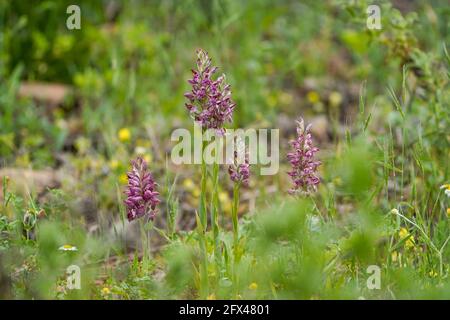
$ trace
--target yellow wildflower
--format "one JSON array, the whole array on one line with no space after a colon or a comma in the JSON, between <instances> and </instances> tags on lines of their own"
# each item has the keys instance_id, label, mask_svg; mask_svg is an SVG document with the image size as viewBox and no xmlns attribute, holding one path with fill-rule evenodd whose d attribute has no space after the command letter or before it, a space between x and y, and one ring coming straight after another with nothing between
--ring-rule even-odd
<instances>
[{"instance_id":1,"label":"yellow wildflower","mask_svg":"<svg viewBox=\"0 0 450 320\"><path fill-rule=\"evenodd\" d=\"M207 296L207 300L216 300L216 297L214 293L211 294Z\"/></svg>"},{"instance_id":2,"label":"yellow wildflower","mask_svg":"<svg viewBox=\"0 0 450 320\"><path fill-rule=\"evenodd\" d=\"M229 201L229 197L227 193L225 192L220 192L219 195L219 199L221 203L223 203L227 201Z\"/></svg>"},{"instance_id":3,"label":"yellow wildflower","mask_svg":"<svg viewBox=\"0 0 450 320\"><path fill-rule=\"evenodd\" d=\"M444 192L447 197L450 197L450 184L445 184L441 186L440 189L444 189Z\"/></svg>"},{"instance_id":4,"label":"yellow wildflower","mask_svg":"<svg viewBox=\"0 0 450 320\"><path fill-rule=\"evenodd\" d=\"M410 237L406 242L405 244L407 248L413 248L415 245L415 241L413 236L410 236Z\"/></svg>"},{"instance_id":5,"label":"yellow wildflower","mask_svg":"<svg viewBox=\"0 0 450 320\"><path fill-rule=\"evenodd\" d=\"M399 235L401 239L402 239L408 236L409 233L408 232L406 228L401 228L399 232Z\"/></svg>"},{"instance_id":6,"label":"yellow wildflower","mask_svg":"<svg viewBox=\"0 0 450 320\"><path fill-rule=\"evenodd\" d=\"M450 218L450 207L448 208L447 208L446 212L448 217Z\"/></svg>"},{"instance_id":7,"label":"yellow wildflower","mask_svg":"<svg viewBox=\"0 0 450 320\"><path fill-rule=\"evenodd\" d=\"M393 262L396 262L398 259L398 255L397 251L393 251L391 254L391 258Z\"/></svg>"},{"instance_id":8,"label":"yellow wildflower","mask_svg":"<svg viewBox=\"0 0 450 320\"><path fill-rule=\"evenodd\" d=\"M101 289L102 296L103 295L109 295L111 292L109 288L107 287L105 287Z\"/></svg>"},{"instance_id":9,"label":"yellow wildflower","mask_svg":"<svg viewBox=\"0 0 450 320\"><path fill-rule=\"evenodd\" d=\"M309 91L307 94L307 100L312 104L318 103L320 101L320 97L318 93L315 91Z\"/></svg>"},{"instance_id":10,"label":"yellow wildflower","mask_svg":"<svg viewBox=\"0 0 450 320\"><path fill-rule=\"evenodd\" d=\"M185 178L183 182L183 186L186 190L190 191L193 190L195 186L193 182L190 178L186 178L186 180Z\"/></svg>"},{"instance_id":11,"label":"yellow wildflower","mask_svg":"<svg viewBox=\"0 0 450 320\"><path fill-rule=\"evenodd\" d=\"M129 141L131 137L131 133L129 129L127 128L121 128L118 133L118 137L121 142L125 142Z\"/></svg>"},{"instance_id":12,"label":"yellow wildflower","mask_svg":"<svg viewBox=\"0 0 450 320\"><path fill-rule=\"evenodd\" d=\"M124 173L119 176L119 180L120 184L124 184L123 185L128 183L128 178L126 174Z\"/></svg>"},{"instance_id":13,"label":"yellow wildflower","mask_svg":"<svg viewBox=\"0 0 450 320\"><path fill-rule=\"evenodd\" d=\"M429 276L433 278L434 278L438 275L436 271L432 270L429 272Z\"/></svg>"},{"instance_id":14,"label":"yellow wildflower","mask_svg":"<svg viewBox=\"0 0 450 320\"><path fill-rule=\"evenodd\" d=\"M399 235L401 239L406 239L404 238L410 237L406 240L405 245L407 248L411 248L415 246L415 241L413 236L409 234L409 233L406 228L401 228L399 232Z\"/></svg>"},{"instance_id":15,"label":"yellow wildflower","mask_svg":"<svg viewBox=\"0 0 450 320\"><path fill-rule=\"evenodd\" d=\"M342 100L342 96L339 92L335 91L334 91L330 93L329 98L329 102L331 107L337 107L341 104Z\"/></svg>"},{"instance_id":16,"label":"yellow wildflower","mask_svg":"<svg viewBox=\"0 0 450 320\"><path fill-rule=\"evenodd\" d=\"M219 200L221 204L223 211L228 214L229 213L231 213L232 207L232 200L231 202L228 193L223 191L219 193Z\"/></svg>"},{"instance_id":17,"label":"yellow wildflower","mask_svg":"<svg viewBox=\"0 0 450 320\"><path fill-rule=\"evenodd\" d=\"M152 161L152 156L149 154L145 154L143 157L143 158L147 163L151 163Z\"/></svg>"},{"instance_id":18,"label":"yellow wildflower","mask_svg":"<svg viewBox=\"0 0 450 320\"><path fill-rule=\"evenodd\" d=\"M249 285L249 289L252 290L256 290L258 287L257 283L253 282Z\"/></svg>"},{"instance_id":19,"label":"yellow wildflower","mask_svg":"<svg viewBox=\"0 0 450 320\"><path fill-rule=\"evenodd\" d=\"M110 160L109 165L112 170L114 170L118 168L119 166L119 161L115 159L111 159L113 160Z\"/></svg>"},{"instance_id":20,"label":"yellow wildflower","mask_svg":"<svg viewBox=\"0 0 450 320\"><path fill-rule=\"evenodd\" d=\"M195 187L192 192L192 195L196 198L200 197L201 194L201 190L197 187Z\"/></svg>"}]
</instances>

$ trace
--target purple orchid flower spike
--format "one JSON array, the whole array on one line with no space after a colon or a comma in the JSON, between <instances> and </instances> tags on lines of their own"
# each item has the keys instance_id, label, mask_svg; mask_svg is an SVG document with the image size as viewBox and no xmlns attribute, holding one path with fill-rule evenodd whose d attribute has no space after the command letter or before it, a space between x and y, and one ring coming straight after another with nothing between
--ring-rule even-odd
<instances>
[{"instance_id":1,"label":"purple orchid flower spike","mask_svg":"<svg viewBox=\"0 0 450 320\"><path fill-rule=\"evenodd\" d=\"M155 190L157 185L153 179L152 175L148 170L146 161L139 156L136 160L132 161L132 170L127 174L128 180L128 184L125 193L127 197L124 202L127 208L127 217L129 221L139 218L143 216L147 216L153 220L156 213L157 212L156 207L160 201L158 197L159 193Z\"/></svg>"},{"instance_id":2,"label":"purple orchid flower spike","mask_svg":"<svg viewBox=\"0 0 450 320\"><path fill-rule=\"evenodd\" d=\"M214 129L222 136L226 130L223 127L225 122L232 122L233 111L235 107L235 103L231 99L231 93L230 86L226 82L225 75L219 76L215 81L211 78L217 71L217 67L211 66L211 60L206 51L199 49L197 51L197 70L192 70L193 78L187 81L192 85L192 90L184 95L189 101L186 105L186 107L195 121L199 121L204 129Z\"/></svg>"},{"instance_id":3,"label":"purple orchid flower spike","mask_svg":"<svg viewBox=\"0 0 450 320\"><path fill-rule=\"evenodd\" d=\"M293 182L293 186L289 191L290 194L295 194L300 193L307 194L316 191L320 180L317 174L317 168L322 162L315 160L315 155L319 150L318 148L313 146L311 132L310 134L311 124L304 128L304 122L302 118L297 122L297 138L289 143L292 148L292 152L288 153L287 156L292 168L288 173Z\"/></svg>"}]
</instances>

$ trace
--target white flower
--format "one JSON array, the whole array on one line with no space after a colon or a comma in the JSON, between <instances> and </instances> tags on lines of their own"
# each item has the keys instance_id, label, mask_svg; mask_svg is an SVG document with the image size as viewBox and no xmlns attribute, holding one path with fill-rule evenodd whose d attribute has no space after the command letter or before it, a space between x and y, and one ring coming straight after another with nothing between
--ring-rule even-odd
<instances>
[{"instance_id":1,"label":"white flower","mask_svg":"<svg viewBox=\"0 0 450 320\"><path fill-rule=\"evenodd\" d=\"M78 251L77 247L75 246L70 245L66 244L62 246L57 250L64 251Z\"/></svg>"},{"instance_id":2,"label":"white flower","mask_svg":"<svg viewBox=\"0 0 450 320\"><path fill-rule=\"evenodd\" d=\"M445 184L441 186L440 189L445 189L444 192L447 197L450 197L450 184Z\"/></svg>"},{"instance_id":3,"label":"white flower","mask_svg":"<svg viewBox=\"0 0 450 320\"><path fill-rule=\"evenodd\" d=\"M399 213L398 209L395 208L390 211L393 215L394 214L398 215Z\"/></svg>"}]
</instances>

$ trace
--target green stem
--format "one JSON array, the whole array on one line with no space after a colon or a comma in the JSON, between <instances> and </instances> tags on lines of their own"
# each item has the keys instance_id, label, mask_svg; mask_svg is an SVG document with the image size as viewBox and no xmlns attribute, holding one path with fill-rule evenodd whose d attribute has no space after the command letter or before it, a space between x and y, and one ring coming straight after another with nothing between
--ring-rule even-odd
<instances>
[{"instance_id":1,"label":"green stem","mask_svg":"<svg viewBox=\"0 0 450 320\"><path fill-rule=\"evenodd\" d=\"M207 173L207 169L206 164L203 157L203 153L205 148L205 143L202 144L201 159L201 190L199 210L199 217L201 224L201 228L199 228L199 237L202 259L200 267L200 291L202 298L206 298L208 295L208 267L206 241L207 219L207 211L206 191Z\"/></svg>"},{"instance_id":2,"label":"green stem","mask_svg":"<svg viewBox=\"0 0 450 320\"><path fill-rule=\"evenodd\" d=\"M201 174L202 176L201 179L201 186L200 205L199 214L204 231L206 234L207 226L207 202L206 195L207 173L207 168L203 158L203 153L205 146L203 142L202 149Z\"/></svg>"},{"instance_id":3,"label":"green stem","mask_svg":"<svg viewBox=\"0 0 450 320\"><path fill-rule=\"evenodd\" d=\"M221 253L219 247L219 231L220 233L219 224L218 213L219 201L218 192L219 170L219 165L217 161L213 164L213 173L212 177L213 181L213 191L211 205L211 222L213 233L214 249L214 253L216 261L217 269L221 263Z\"/></svg>"},{"instance_id":4,"label":"green stem","mask_svg":"<svg viewBox=\"0 0 450 320\"><path fill-rule=\"evenodd\" d=\"M234 186L233 192L233 196L232 217L233 229L234 251L234 260L237 261L238 259L237 252L238 254L238 244L239 240L238 227L238 217L239 199L240 183L236 183Z\"/></svg>"},{"instance_id":5,"label":"green stem","mask_svg":"<svg viewBox=\"0 0 450 320\"><path fill-rule=\"evenodd\" d=\"M233 190L233 198L232 213L233 235L233 253L234 257L233 262L233 272L232 276L234 285L234 293L236 297L238 293L239 283L239 278L238 274L237 267L239 260L238 250L239 244L238 221L239 196L240 194L240 183L235 183Z\"/></svg>"}]
</instances>

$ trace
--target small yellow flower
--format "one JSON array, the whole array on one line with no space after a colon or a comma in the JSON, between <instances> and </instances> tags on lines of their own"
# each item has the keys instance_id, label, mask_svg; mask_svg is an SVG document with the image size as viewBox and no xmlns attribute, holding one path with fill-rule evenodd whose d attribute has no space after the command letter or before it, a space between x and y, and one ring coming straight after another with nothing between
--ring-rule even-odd
<instances>
[{"instance_id":1,"label":"small yellow flower","mask_svg":"<svg viewBox=\"0 0 450 320\"><path fill-rule=\"evenodd\" d=\"M195 186L192 180L188 178L184 179L183 183L183 187L187 190L189 191L194 189Z\"/></svg>"},{"instance_id":2,"label":"small yellow flower","mask_svg":"<svg viewBox=\"0 0 450 320\"><path fill-rule=\"evenodd\" d=\"M125 142L129 141L131 137L131 133L129 129L127 128L121 128L118 133L118 137L121 142Z\"/></svg>"},{"instance_id":3,"label":"small yellow flower","mask_svg":"<svg viewBox=\"0 0 450 320\"><path fill-rule=\"evenodd\" d=\"M151 163L152 161L152 156L149 154L145 154L143 157L143 158L147 163Z\"/></svg>"},{"instance_id":4,"label":"small yellow flower","mask_svg":"<svg viewBox=\"0 0 450 320\"><path fill-rule=\"evenodd\" d=\"M429 276L433 278L437 277L437 275L438 275L436 271L432 270L429 272Z\"/></svg>"},{"instance_id":5,"label":"small yellow flower","mask_svg":"<svg viewBox=\"0 0 450 320\"><path fill-rule=\"evenodd\" d=\"M201 190L197 187L195 187L192 192L192 195L196 198L200 197L201 194Z\"/></svg>"},{"instance_id":6,"label":"small yellow flower","mask_svg":"<svg viewBox=\"0 0 450 320\"><path fill-rule=\"evenodd\" d=\"M109 295L111 292L109 288L107 287L105 287L101 289L102 296L103 295Z\"/></svg>"},{"instance_id":7,"label":"small yellow flower","mask_svg":"<svg viewBox=\"0 0 450 320\"><path fill-rule=\"evenodd\" d=\"M444 192L446 196L450 198L450 184L445 184L441 186L440 189L444 189Z\"/></svg>"},{"instance_id":8,"label":"small yellow flower","mask_svg":"<svg viewBox=\"0 0 450 320\"><path fill-rule=\"evenodd\" d=\"M337 107L341 104L342 100L342 96L339 92L335 91L334 91L330 93L329 98L329 102L332 108L333 107Z\"/></svg>"},{"instance_id":9,"label":"small yellow flower","mask_svg":"<svg viewBox=\"0 0 450 320\"><path fill-rule=\"evenodd\" d=\"M232 209L232 200L231 202L228 193L223 191L219 193L219 200L223 210L226 214L231 213Z\"/></svg>"},{"instance_id":10,"label":"small yellow flower","mask_svg":"<svg viewBox=\"0 0 450 320\"><path fill-rule=\"evenodd\" d=\"M249 285L249 289L252 290L256 290L258 287L257 283L253 282Z\"/></svg>"},{"instance_id":11,"label":"small yellow flower","mask_svg":"<svg viewBox=\"0 0 450 320\"><path fill-rule=\"evenodd\" d=\"M409 235L409 233L406 228L401 228L399 232L399 235L401 239L403 239Z\"/></svg>"},{"instance_id":12,"label":"small yellow flower","mask_svg":"<svg viewBox=\"0 0 450 320\"><path fill-rule=\"evenodd\" d=\"M211 294L207 296L207 300L216 300L216 297L214 293Z\"/></svg>"},{"instance_id":13,"label":"small yellow flower","mask_svg":"<svg viewBox=\"0 0 450 320\"><path fill-rule=\"evenodd\" d=\"M78 250L77 247L67 244L64 245L58 248L60 249L57 250L64 251L76 251Z\"/></svg>"},{"instance_id":14,"label":"small yellow flower","mask_svg":"<svg viewBox=\"0 0 450 320\"><path fill-rule=\"evenodd\" d=\"M307 100L312 104L318 103L320 101L320 97L318 93L315 91L309 91L307 94Z\"/></svg>"},{"instance_id":15,"label":"small yellow flower","mask_svg":"<svg viewBox=\"0 0 450 320\"><path fill-rule=\"evenodd\" d=\"M128 183L128 178L126 174L124 173L119 176L119 180L120 184L124 184L123 185Z\"/></svg>"},{"instance_id":16,"label":"small yellow flower","mask_svg":"<svg viewBox=\"0 0 450 320\"><path fill-rule=\"evenodd\" d=\"M448 208L447 208L446 212L448 217L450 218L450 207Z\"/></svg>"},{"instance_id":17,"label":"small yellow flower","mask_svg":"<svg viewBox=\"0 0 450 320\"><path fill-rule=\"evenodd\" d=\"M115 159L111 159L113 160L110 160L109 165L112 170L114 170L118 168L120 163L119 162L119 161Z\"/></svg>"},{"instance_id":18,"label":"small yellow flower","mask_svg":"<svg viewBox=\"0 0 450 320\"><path fill-rule=\"evenodd\" d=\"M396 262L398 259L398 255L397 251L393 251L391 254L391 258L393 262Z\"/></svg>"},{"instance_id":19,"label":"small yellow flower","mask_svg":"<svg viewBox=\"0 0 450 320\"><path fill-rule=\"evenodd\" d=\"M413 236L410 236L410 237L406 242L405 244L407 248L413 248L415 245L415 241Z\"/></svg>"},{"instance_id":20,"label":"small yellow flower","mask_svg":"<svg viewBox=\"0 0 450 320\"><path fill-rule=\"evenodd\" d=\"M415 241L413 236L409 234L409 233L406 228L401 228L399 232L399 235L401 239L406 239L404 238L410 237L406 240L405 245L407 248L411 248L415 246Z\"/></svg>"},{"instance_id":21,"label":"small yellow flower","mask_svg":"<svg viewBox=\"0 0 450 320\"><path fill-rule=\"evenodd\" d=\"M229 201L229 197L227 193L222 191L222 192L219 193L219 199L221 203L225 203L225 202Z\"/></svg>"}]
</instances>

